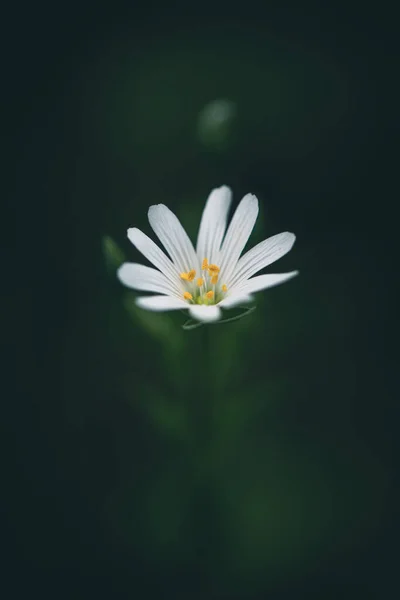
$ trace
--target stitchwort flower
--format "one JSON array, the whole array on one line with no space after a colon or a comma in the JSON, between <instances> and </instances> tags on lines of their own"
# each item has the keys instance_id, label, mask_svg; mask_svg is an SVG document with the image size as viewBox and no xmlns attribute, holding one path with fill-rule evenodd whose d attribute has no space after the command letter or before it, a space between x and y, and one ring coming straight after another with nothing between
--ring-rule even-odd
<instances>
[{"instance_id":1,"label":"stitchwort flower","mask_svg":"<svg viewBox=\"0 0 400 600\"><path fill-rule=\"evenodd\" d=\"M128 238L133 244L156 268L134 263L125 263L118 269L118 277L123 284L136 290L152 292L158 295L141 296L136 299L136 304L145 309L156 311L187 309L193 319L202 322L211 322L219 320L222 314L221 310L248 304L253 300L252 294L284 282L295 276L297 271L287 273L254 275L289 252L295 242L295 234L287 232L278 234L263 241L241 256L256 221L259 209L257 197L249 193L241 200L227 229L228 214L232 193L226 185L211 191L202 215L197 241L196 251L177 217L163 204L150 206L148 216L151 227L168 253L169 257L146 235L137 228L128 228Z\"/></svg>"}]
</instances>

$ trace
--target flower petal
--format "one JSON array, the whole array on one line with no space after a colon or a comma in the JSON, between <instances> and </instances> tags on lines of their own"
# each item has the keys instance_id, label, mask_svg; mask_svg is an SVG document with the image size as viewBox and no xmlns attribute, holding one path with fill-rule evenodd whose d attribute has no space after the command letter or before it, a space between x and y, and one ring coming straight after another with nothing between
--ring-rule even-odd
<instances>
[{"instance_id":1,"label":"flower petal","mask_svg":"<svg viewBox=\"0 0 400 600\"><path fill-rule=\"evenodd\" d=\"M209 263L215 263L217 259L217 253L219 252L222 240L226 229L228 212L231 203L232 193L229 187L223 186L211 191L203 212L200 225L197 242L197 254L200 261L207 257Z\"/></svg>"},{"instance_id":2,"label":"flower petal","mask_svg":"<svg viewBox=\"0 0 400 600\"><path fill-rule=\"evenodd\" d=\"M290 251L294 243L296 238L294 234L289 232L283 232L267 239L258 244L241 257L232 276L232 280L228 283L230 287L235 286L248 279L253 275L262 269L276 261Z\"/></svg>"},{"instance_id":3,"label":"flower petal","mask_svg":"<svg viewBox=\"0 0 400 600\"><path fill-rule=\"evenodd\" d=\"M225 308L223 309L228 309L233 308L240 305L247 305L255 299L247 294L239 293L237 294L233 294L225 299L218 303L218 306Z\"/></svg>"},{"instance_id":4,"label":"flower petal","mask_svg":"<svg viewBox=\"0 0 400 600\"><path fill-rule=\"evenodd\" d=\"M117 275L120 281L125 285L133 289L144 291L155 292L164 294L181 296L181 290L159 271L150 267L134 263L124 263L118 270Z\"/></svg>"},{"instance_id":5,"label":"flower petal","mask_svg":"<svg viewBox=\"0 0 400 600\"><path fill-rule=\"evenodd\" d=\"M251 279L247 281L238 287L238 293L248 294L266 289L285 282L294 277L298 274L298 271L288 272L290 273L276 274L267 274L258 276Z\"/></svg>"},{"instance_id":6,"label":"flower petal","mask_svg":"<svg viewBox=\"0 0 400 600\"><path fill-rule=\"evenodd\" d=\"M247 194L239 204L232 219L222 245L220 256L221 280L229 281L239 258L248 240L258 215L258 202L257 197L251 194Z\"/></svg>"},{"instance_id":7,"label":"flower petal","mask_svg":"<svg viewBox=\"0 0 400 600\"><path fill-rule=\"evenodd\" d=\"M206 306L208 305L189 305L189 310L190 314L194 319L205 322L211 322L219 320L221 316L220 308L216 305Z\"/></svg>"},{"instance_id":8,"label":"flower petal","mask_svg":"<svg viewBox=\"0 0 400 600\"><path fill-rule=\"evenodd\" d=\"M167 277L172 281L179 281L179 272L177 268L157 245L145 234L140 230L136 228L130 228L127 233L130 241L143 255Z\"/></svg>"},{"instance_id":9,"label":"flower petal","mask_svg":"<svg viewBox=\"0 0 400 600\"><path fill-rule=\"evenodd\" d=\"M183 309L187 309L189 305L185 301L178 298L168 296L160 295L155 296L141 296L136 299L136 304L140 307L148 310L155 311L163 311Z\"/></svg>"},{"instance_id":10,"label":"flower petal","mask_svg":"<svg viewBox=\"0 0 400 600\"><path fill-rule=\"evenodd\" d=\"M180 272L187 272L192 269L199 270L198 259L192 244L186 232L175 214L163 204L154 205L149 208L148 215L149 221L152 228L164 246L176 266Z\"/></svg>"}]
</instances>

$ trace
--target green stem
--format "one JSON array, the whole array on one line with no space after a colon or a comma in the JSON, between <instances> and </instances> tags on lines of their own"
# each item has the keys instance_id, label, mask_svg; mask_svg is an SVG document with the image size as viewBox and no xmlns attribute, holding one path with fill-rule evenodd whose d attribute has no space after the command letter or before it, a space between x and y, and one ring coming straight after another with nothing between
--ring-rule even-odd
<instances>
[{"instance_id":1,"label":"green stem","mask_svg":"<svg viewBox=\"0 0 400 600\"><path fill-rule=\"evenodd\" d=\"M213 414L214 410L214 382L215 378L214 347L215 332L214 328L206 325L202 329L199 341L201 345L201 359L199 363L198 385L195 399L194 422L195 453L193 466L194 470L194 479L192 512L193 541L195 545L196 560L199 570L199 577L206 582L212 575L218 550L219 535L218 531L219 521L216 512L215 492L213 477L213 439L215 434Z\"/></svg>"}]
</instances>

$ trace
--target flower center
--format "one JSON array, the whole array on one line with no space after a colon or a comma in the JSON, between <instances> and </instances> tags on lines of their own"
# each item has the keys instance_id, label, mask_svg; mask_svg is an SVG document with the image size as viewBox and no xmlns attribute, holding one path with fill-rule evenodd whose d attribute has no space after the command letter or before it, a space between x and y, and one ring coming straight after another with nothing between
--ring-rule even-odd
<instances>
[{"instance_id":1,"label":"flower center","mask_svg":"<svg viewBox=\"0 0 400 600\"><path fill-rule=\"evenodd\" d=\"M206 257L202 262L202 276L197 278L195 282L196 271L193 269L188 272L184 272L180 273L181 279L186 282L187 289L183 295L185 300L192 304L199 304L212 305L216 304L222 300L227 291L227 287L225 284L221 285L219 279L220 267L214 264L210 264Z\"/></svg>"}]
</instances>

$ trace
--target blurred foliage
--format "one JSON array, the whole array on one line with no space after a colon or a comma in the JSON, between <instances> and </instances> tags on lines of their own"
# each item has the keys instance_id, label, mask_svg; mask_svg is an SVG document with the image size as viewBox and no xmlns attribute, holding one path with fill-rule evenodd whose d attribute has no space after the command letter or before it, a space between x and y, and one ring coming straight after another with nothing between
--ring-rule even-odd
<instances>
[{"instance_id":1,"label":"blurred foliage","mask_svg":"<svg viewBox=\"0 0 400 600\"><path fill-rule=\"evenodd\" d=\"M232 135L233 123L236 113L236 108L234 104L228 100L220 99L208 103L201 111L198 118L198 135L201 142L207 147L221 151L230 145L230 139Z\"/></svg>"},{"instance_id":2,"label":"blurred foliage","mask_svg":"<svg viewBox=\"0 0 400 600\"><path fill-rule=\"evenodd\" d=\"M118 268L125 260L124 254L113 239L109 236L104 236L102 241L103 247L103 251L106 267L108 271L113 275Z\"/></svg>"}]
</instances>

